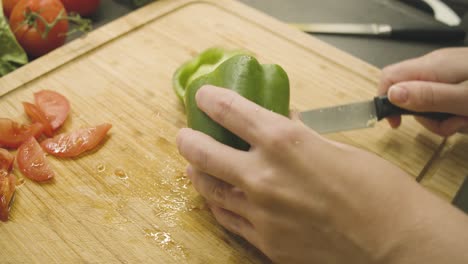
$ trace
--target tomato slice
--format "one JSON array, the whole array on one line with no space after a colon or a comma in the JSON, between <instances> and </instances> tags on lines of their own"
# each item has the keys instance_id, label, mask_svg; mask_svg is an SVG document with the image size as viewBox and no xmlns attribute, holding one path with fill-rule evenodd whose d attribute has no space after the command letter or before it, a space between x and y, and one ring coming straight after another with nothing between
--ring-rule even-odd
<instances>
[{"instance_id":1,"label":"tomato slice","mask_svg":"<svg viewBox=\"0 0 468 264\"><path fill-rule=\"evenodd\" d=\"M59 157L75 157L81 154L86 151L90 150L97 146L105 137L107 133L113 125L106 123L100 125L95 127L85 128L74 131L70 133L65 133L58 135L53 138L47 139L42 142L41 145L46 152L52 155Z\"/></svg>"},{"instance_id":2,"label":"tomato slice","mask_svg":"<svg viewBox=\"0 0 468 264\"><path fill-rule=\"evenodd\" d=\"M4 222L8 220L9 214L9 205L15 191L16 183L16 179L14 175L10 174L6 176L0 174L0 220Z\"/></svg>"},{"instance_id":3,"label":"tomato slice","mask_svg":"<svg viewBox=\"0 0 468 264\"><path fill-rule=\"evenodd\" d=\"M62 95L54 91L46 90L42 90L34 94L35 102L36 106L43 112L46 118L49 122L53 130L55 130L63 124L67 118L70 110L70 105L68 100Z\"/></svg>"},{"instance_id":4,"label":"tomato slice","mask_svg":"<svg viewBox=\"0 0 468 264\"><path fill-rule=\"evenodd\" d=\"M33 180L40 182L46 181L54 177L55 174L50 165L47 161L45 153L37 141L34 137L30 137L18 148L17 157L17 161L19 169L25 176Z\"/></svg>"},{"instance_id":5,"label":"tomato slice","mask_svg":"<svg viewBox=\"0 0 468 264\"><path fill-rule=\"evenodd\" d=\"M15 148L19 147L25 140L32 136L37 138L42 134L43 130L43 125L39 123L35 123L30 125L23 125L16 122L10 119L6 118L0 118L0 147Z\"/></svg>"},{"instance_id":6,"label":"tomato slice","mask_svg":"<svg viewBox=\"0 0 468 264\"><path fill-rule=\"evenodd\" d=\"M44 113L35 105L27 102L23 102L23 106L26 113L31 119L33 122L37 122L42 124L43 126L43 133L50 137L53 136L53 130L51 125L47 119Z\"/></svg>"},{"instance_id":7,"label":"tomato slice","mask_svg":"<svg viewBox=\"0 0 468 264\"><path fill-rule=\"evenodd\" d=\"M7 151L7 150L0 148L0 176L5 176L9 174L11 172L14 160L14 156Z\"/></svg>"}]
</instances>

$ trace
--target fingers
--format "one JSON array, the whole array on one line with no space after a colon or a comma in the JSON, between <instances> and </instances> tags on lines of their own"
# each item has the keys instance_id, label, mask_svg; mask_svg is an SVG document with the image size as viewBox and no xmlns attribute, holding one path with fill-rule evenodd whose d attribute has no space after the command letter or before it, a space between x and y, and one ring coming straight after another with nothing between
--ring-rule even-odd
<instances>
[{"instance_id":1,"label":"fingers","mask_svg":"<svg viewBox=\"0 0 468 264\"><path fill-rule=\"evenodd\" d=\"M224 127L240 137L252 145L258 142L262 139L265 130L268 131L270 124L277 124L289 119L271 112L244 98L238 94L231 90L212 86L205 86L200 88L196 95L196 99L198 107L215 121Z\"/></svg>"},{"instance_id":2,"label":"fingers","mask_svg":"<svg viewBox=\"0 0 468 264\"><path fill-rule=\"evenodd\" d=\"M409 81L407 82L402 82L392 86L388 92L388 96L391 102L403 108L416 111L425 112L446 112L464 116L468 116L468 108L466 105L468 98L468 84L450 84L419 81Z\"/></svg>"},{"instance_id":3,"label":"fingers","mask_svg":"<svg viewBox=\"0 0 468 264\"><path fill-rule=\"evenodd\" d=\"M302 117L300 111L296 109L291 109L290 111L289 118L294 121L297 122L302 122Z\"/></svg>"},{"instance_id":4,"label":"fingers","mask_svg":"<svg viewBox=\"0 0 468 264\"><path fill-rule=\"evenodd\" d=\"M422 124L425 127L432 132L441 136L446 137L450 136L458 132L463 132L468 131L468 117L460 117L456 116L441 122L432 120L426 118L416 117L416 120Z\"/></svg>"},{"instance_id":5,"label":"fingers","mask_svg":"<svg viewBox=\"0 0 468 264\"><path fill-rule=\"evenodd\" d=\"M248 219L248 212L249 214L248 204L245 193L238 188L228 184L218 179L189 166L187 173L192 182L194 187L209 203L233 212L243 217Z\"/></svg>"},{"instance_id":6,"label":"fingers","mask_svg":"<svg viewBox=\"0 0 468 264\"><path fill-rule=\"evenodd\" d=\"M242 164L247 164L247 159L245 152L234 149L218 142L206 134L187 128L185 128L180 130L177 136L177 144L180 154L190 163L196 168L211 175L214 175L220 179L232 185L242 188L244 185L244 180L241 176Z\"/></svg>"},{"instance_id":7,"label":"fingers","mask_svg":"<svg viewBox=\"0 0 468 264\"><path fill-rule=\"evenodd\" d=\"M383 95L387 94L387 90L394 84L404 81L417 80L435 81L435 75L432 68L428 65L429 63L425 57L419 57L421 58L410 59L387 67L382 70L382 77L379 85L378 92L379 95Z\"/></svg>"},{"instance_id":8,"label":"fingers","mask_svg":"<svg viewBox=\"0 0 468 264\"><path fill-rule=\"evenodd\" d=\"M394 128L398 128L401 124L401 120L402 122L401 116L390 116L392 117L388 117L387 120L391 127Z\"/></svg>"},{"instance_id":9,"label":"fingers","mask_svg":"<svg viewBox=\"0 0 468 264\"><path fill-rule=\"evenodd\" d=\"M231 232L240 236L244 238L255 246L259 247L259 240L254 228L252 224L248 221L240 216L233 213L229 211L214 205L210 205L210 208L214 216L219 223L224 227Z\"/></svg>"},{"instance_id":10,"label":"fingers","mask_svg":"<svg viewBox=\"0 0 468 264\"><path fill-rule=\"evenodd\" d=\"M405 81L417 80L434 82L451 83L453 84L461 82L468 79L468 73L466 70L468 67L468 48L449 48L435 51L421 57L404 61L384 68L379 88L379 95L385 94L389 87L397 83Z\"/></svg>"},{"instance_id":11,"label":"fingers","mask_svg":"<svg viewBox=\"0 0 468 264\"><path fill-rule=\"evenodd\" d=\"M405 107L405 103L397 103L397 92L391 95L389 90L393 85L404 83L411 81L424 81L430 83L437 83L458 84L468 79L468 71L465 70L468 68L468 48L448 48L435 51L421 57L404 61L384 68L378 90L379 95L389 94L391 101L402 107ZM467 115L467 110L463 110L463 97L456 97L457 103L451 101L456 94L447 94L454 90L442 91L442 93L451 97L439 97L439 95L431 94L433 89L424 91L418 96L412 96L407 103L406 108L418 111L426 111L423 109L451 109L446 111L461 115ZM387 119L392 127L395 128L399 126L401 122L401 117L393 117ZM461 91L455 91L455 93L464 93ZM466 100L467 93L465 91L464 95ZM443 105L438 105L441 100ZM429 105L437 105L435 108ZM422 91L413 91L416 93ZM432 111L440 111L438 110L429 110ZM427 125L433 127L433 125ZM429 123L434 124L434 122Z\"/></svg>"}]
</instances>

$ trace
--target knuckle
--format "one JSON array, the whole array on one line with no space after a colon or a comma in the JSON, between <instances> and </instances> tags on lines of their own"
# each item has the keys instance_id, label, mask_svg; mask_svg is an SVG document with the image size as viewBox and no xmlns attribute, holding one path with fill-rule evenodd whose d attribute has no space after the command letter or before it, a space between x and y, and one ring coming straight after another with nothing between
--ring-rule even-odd
<instances>
[{"instance_id":1,"label":"knuckle","mask_svg":"<svg viewBox=\"0 0 468 264\"><path fill-rule=\"evenodd\" d=\"M416 107L423 109L423 108L432 107L436 105L436 100L434 88L429 85L423 83L420 87L419 91L418 100L416 100Z\"/></svg>"},{"instance_id":2,"label":"knuckle","mask_svg":"<svg viewBox=\"0 0 468 264\"><path fill-rule=\"evenodd\" d=\"M447 57L451 51L451 49L443 48L445 49L438 49L433 51L429 53L425 56L424 57L429 63L429 61L436 65L440 65L443 64L444 61L446 61Z\"/></svg>"},{"instance_id":3,"label":"knuckle","mask_svg":"<svg viewBox=\"0 0 468 264\"><path fill-rule=\"evenodd\" d=\"M384 73L383 72L382 77L379 83L378 90L378 95L382 95L387 94L388 89L390 88L393 83L393 82L390 78L388 74L389 73Z\"/></svg>"},{"instance_id":4,"label":"knuckle","mask_svg":"<svg viewBox=\"0 0 468 264\"><path fill-rule=\"evenodd\" d=\"M202 171L206 171L207 170L209 165L208 163L209 157L208 159L208 154L206 149L200 146L195 146L194 148L193 146L190 156L189 161L194 165L200 170Z\"/></svg>"},{"instance_id":5,"label":"knuckle","mask_svg":"<svg viewBox=\"0 0 468 264\"><path fill-rule=\"evenodd\" d=\"M236 97L237 96L233 93L228 93L230 94L222 97L219 97L217 101L215 103L214 113L213 114L215 119L220 122L223 122L226 118L232 111L232 107Z\"/></svg>"},{"instance_id":6,"label":"knuckle","mask_svg":"<svg viewBox=\"0 0 468 264\"><path fill-rule=\"evenodd\" d=\"M256 203L262 205L271 203L277 191L276 191L275 172L273 168L265 169L260 172L258 172L254 175L250 175L246 181L245 188L247 192Z\"/></svg>"},{"instance_id":7,"label":"knuckle","mask_svg":"<svg viewBox=\"0 0 468 264\"><path fill-rule=\"evenodd\" d=\"M187 133L185 129L183 129L179 131L177 135L176 141L179 153L184 156L187 151L186 137L186 133Z\"/></svg>"},{"instance_id":8,"label":"knuckle","mask_svg":"<svg viewBox=\"0 0 468 264\"><path fill-rule=\"evenodd\" d=\"M382 69L382 79L390 79L394 74L394 73L398 68L396 64L392 64L387 66Z\"/></svg>"},{"instance_id":9,"label":"knuckle","mask_svg":"<svg viewBox=\"0 0 468 264\"><path fill-rule=\"evenodd\" d=\"M392 85L397 82L397 78L400 76L403 69L402 63L397 63L399 64L394 64L387 66L382 69L381 78L381 85L382 87L387 89Z\"/></svg>"},{"instance_id":10,"label":"knuckle","mask_svg":"<svg viewBox=\"0 0 468 264\"><path fill-rule=\"evenodd\" d=\"M461 91L461 97L463 97L463 99L468 98L468 80L465 81L459 84Z\"/></svg>"},{"instance_id":11,"label":"knuckle","mask_svg":"<svg viewBox=\"0 0 468 264\"><path fill-rule=\"evenodd\" d=\"M212 211L217 221L223 226L230 231L238 235L243 236L244 230L244 224L245 224L239 216L228 213L221 208L217 208L213 210Z\"/></svg>"},{"instance_id":12,"label":"knuckle","mask_svg":"<svg viewBox=\"0 0 468 264\"><path fill-rule=\"evenodd\" d=\"M234 216L234 220L232 221L230 221L230 226L231 230L238 235L243 236L244 236L244 226L245 224L243 220L238 216Z\"/></svg>"},{"instance_id":13,"label":"knuckle","mask_svg":"<svg viewBox=\"0 0 468 264\"><path fill-rule=\"evenodd\" d=\"M393 82L391 80L394 75L395 67L396 66L391 65L382 69L381 77L382 83L389 83Z\"/></svg>"},{"instance_id":14,"label":"knuckle","mask_svg":"<svg viewBox=\"0 0 468 264\"><path fill-rule=\"evenodd\" d=\"M274 150L279 151L283 151L287 150L302 140L303 134L303 130L301 125L293 122L289 123L289 122L285 125L277 126L269 131L266 138L270 142L267 142L267 146L271 146Z\"/></svg>"},{"instance_id":15,"label":"knuckle","mask_svg":"<svg viewBox=\"0 0 468 264\"><path fill-rule=\"evenodd\" d=\"M218 184L214 184L209 192L214 201L222 204L226 199L228 189L226 185L227 184L219 183Z\"/></svg>"}]
</instances>

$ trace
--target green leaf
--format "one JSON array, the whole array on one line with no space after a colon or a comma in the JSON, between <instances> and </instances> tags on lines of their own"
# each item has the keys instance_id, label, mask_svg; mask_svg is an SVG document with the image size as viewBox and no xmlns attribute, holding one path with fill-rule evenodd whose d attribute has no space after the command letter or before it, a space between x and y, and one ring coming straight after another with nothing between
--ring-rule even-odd
<instances>
[{"instance_id":1,"label":"green leaf","mask_svg":"<svg viewBox=\"0 0 468 264\"><path fill-rule=\"evenodd\" d=\"M13 33L10 28L8 23L4 15L3 9L2 2L0 2L0 59L0 77L1 77L29 62L26 54L22 48L18 43Z\"/></svg>"}]
</instances>

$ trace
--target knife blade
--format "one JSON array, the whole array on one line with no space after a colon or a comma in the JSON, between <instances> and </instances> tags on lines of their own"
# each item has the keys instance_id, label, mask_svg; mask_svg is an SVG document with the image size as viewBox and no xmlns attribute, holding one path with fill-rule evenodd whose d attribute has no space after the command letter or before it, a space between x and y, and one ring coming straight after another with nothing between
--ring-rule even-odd
<instances>
[{"instance_id":1,"label":"knife blade","mask_svg":"<svg viewBox=\"0 0 468 264\"><path fill-rule=\"evenodd\" d=\"M322 108L301 112L301 118L304 123L311 128L321 134L372 127L379 121L387 117L398 115L414 115L421 116L441 121L453 116L454 114L434 112L416 112L401 108L391 103L387 96L379 96L371 100L360 102L330 107Z\"/></svg>"},{"instance_id":2,"label":"knife blade","mask_svg":"<svg viewBox=\"0 0 468 264\"><path fill-rule=\"evenodd\" d=\"M325 34L351 35L360 36L370 36L405 40L428 41L444 42L453 41L461 41L465 39L466 33L462 27L458 26L449 27L447 26L437 26L399 27L386 24L378 24L374 23L368 24L346 23L290 23L290 25L302 31L310 33Z\"/></svg>"}]
</instances>

